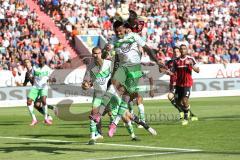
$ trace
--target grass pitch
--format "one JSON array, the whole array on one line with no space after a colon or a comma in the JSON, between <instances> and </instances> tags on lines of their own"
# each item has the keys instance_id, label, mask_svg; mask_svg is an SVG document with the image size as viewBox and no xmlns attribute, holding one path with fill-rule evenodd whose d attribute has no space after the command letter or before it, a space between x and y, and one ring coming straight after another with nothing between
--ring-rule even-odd
<instances>
[{"instance_id":1,"label":"grass pitch","mask_svg":"<svg viewBox=\"0 0 240 160\"><path fill-rule=\"evenodd\" d=\"M191 109L199 117L199 121L194 122L190 122L188 126L181 126L181 123L177 120L178 114L174 107L166 100L150 101L145 101L145 108L146 116L151 126L157 130L158 134L155 138L143 129L134 128L137 135L142 141L132 142L125 127L120 122L116 135L112 138L107 137L107 133L108 117L103 121L104 140L99 141L98 145L87 145L89 138L89 121L64 121L53 116L55 123L51 126L47 126L42 123L43 118L39 113L37 116L40 123L34 127L29 127L30 117L26 107L0 108L0 160L32 160L44 159L51 160L80 160L93 159L97 160L112 159L121 159L156 160L160 159L167 160L176 160L180 159L191 160L200 160L204 159L211 160L221 160L240 159L240 102L239 97L222 97L220 98L201 98L191 99ZM79 104L71 107L71 113L80 113L86 111L90 108L90 104Z\"/></svg>"}]
</instances>

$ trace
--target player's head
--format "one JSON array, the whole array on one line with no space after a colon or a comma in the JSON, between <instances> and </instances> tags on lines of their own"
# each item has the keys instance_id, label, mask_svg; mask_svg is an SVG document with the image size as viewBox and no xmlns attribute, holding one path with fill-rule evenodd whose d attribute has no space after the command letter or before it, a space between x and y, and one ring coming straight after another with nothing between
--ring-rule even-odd
<instances>
[{"instance_id":1,"label":"player's head","mask_svg":"<svg viewBox=\"0 0 240 160\"><path fill-rule=\"evenodd\" d=\"M92 57L96 60L97 59L101 59L102 53L101 49L98 47L94 47L92 50Z\"/></svg>"},{"instance_id":2,"label":"player's head","mask_svg":"<svg viewBox=\"0 0 240 160\"><path fill-rule=\"evenodd\" d=\"M44 66L46 62L46 58L44 56L40 56L39 59L39 66Z\"/></svg>"},{"instance_id":3,"label":"player's head","mask_svg":"<svg viewBox=\"0 0 240 160\"><path fill-rule=\"evenodd\" d=\"M173 57L177 58L181 56L181 53L179 48L178 47L174 47L173 50Z\"/></svg>"},{"instance_id":4,"label":"player's head","mask_svg":"<svg viewBox=\"0 0 240 160\"><path fill-rule=\"evenodd\" d=\"M136 12L132 10L129 10L129 17L127 21L129 22L127 23L131 23L129 24L134 25L137 21L137 19L138 17Z\"/></svg>"},{"instance_id":5,"label":"player's head","mask_svg":"<svg viewBox=\"0 0 240 160\"><path fill-rule=\"evenodd\" d=\"M188 54L188 50L186 45L185 44L181 44L183 45L180 45L180 48L181 56L184 56Z\"/></svg>"},{"instance_id":6,"label":"player's head","mask_svg":"<svg viewBox=\"0 0 240 160\"><path fill-rule=\"evenodd\" d=\"M25 59L24 61L24 65L27 69L31 69L32 65L30 60L29 59Z\"/></svg>"},{"instance_id":7,"label":"player's head","mask_svg":"<svg viewBox=\"0 0 240 160\"><path fill-rule=\"evenodd\" d=\"M121 20L116 20L113 24L113 28L115 33L118 38L123 38L126 32L126 27L124 26L124 22L120 21Z\"/></svg>"},{"instance_id":8,"label":"player's head","mask_svg":"<svg viewBox=\"0 0 240 160\"><path fill-rule=\"evenodd\" d=\"M139 33L143 30L144 26L144 22L145 23L143 19L138 17L137 13L135 11L131 10L129 10L129 17L127 21L125 22L130 26L129 28L133 31L131 32Z\"/></svg>"}]
</instances>

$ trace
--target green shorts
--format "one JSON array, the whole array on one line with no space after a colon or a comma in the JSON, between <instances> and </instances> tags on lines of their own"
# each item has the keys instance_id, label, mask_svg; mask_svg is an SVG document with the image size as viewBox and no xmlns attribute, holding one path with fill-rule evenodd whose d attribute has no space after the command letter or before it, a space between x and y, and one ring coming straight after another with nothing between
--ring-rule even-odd
<instances>
[{"instance_id":1,"label":"green shorts","mask_svg":"<svg viewBox=\"0 0 240 160\"><path fill-rule=\"evenodd\" d=\"M94 96L92 102L92 107L96 108L100 106L101 105L103 101L102 97L100 97Z\"/></svg>"},{"instance_id":2,"label":"green shorts","mask_svg":"<svg viewBox=\"0 0 240 160\"><path fill-rule=\"evenodd\" d=\"M129 93L133 93L138 92L138 84L139 80L142 76L142 73L141 66L139 63L138 65L130 66L120 66L115 73L113 77L113 80L115 80L122 84L127 90Z\"/></svg>"},{"instance_id":3,"label":"green shorts","mask_svg":"<svg viewBox=\"0 0 240 160\"><path fill-rule=\"evenodd\" d=\"M41 97L46 96L47 98L48 94L48 89L42 89L32 88L29 93L28 96L28 98L34 100L32 101L36 101L38 97Z\"/></svg>"}]
</instances>

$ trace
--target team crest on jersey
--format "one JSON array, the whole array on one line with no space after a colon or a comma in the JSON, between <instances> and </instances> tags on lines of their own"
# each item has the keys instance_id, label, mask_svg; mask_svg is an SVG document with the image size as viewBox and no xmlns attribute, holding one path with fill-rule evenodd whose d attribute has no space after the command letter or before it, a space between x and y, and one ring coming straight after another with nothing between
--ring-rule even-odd
<instances>
[{"instance_id":1,"label":"team crest on jersey","mask_svg":"<svg viewBox=\"0 0 240 160\"><path fill-rule=\"evenodd\" d=\"M100 85L104 85L106 82L106 78L97 78L96 81L96 83Z\"/></svg>"},{"instance_id":2,"label":"team crest on jersey","mask_svg":"<svg viewBox=\"0 0 240 160\"><path fill-rule=\"evenodd\" d=\"M122 45L120 49L122 53L125 53L130 51L132 44L130 43L126 43Z\"/></svg>"}]
</instances>

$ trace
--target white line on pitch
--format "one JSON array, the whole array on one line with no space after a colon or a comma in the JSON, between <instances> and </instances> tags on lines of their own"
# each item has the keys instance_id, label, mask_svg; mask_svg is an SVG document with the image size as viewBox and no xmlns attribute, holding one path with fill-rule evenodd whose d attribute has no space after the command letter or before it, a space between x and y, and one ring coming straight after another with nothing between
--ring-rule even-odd
<instances>
[{"instance_id":1,"label":"white line on pitch","mask_svg":"<svg viewBox=\"0 0 240 160\"><path fill-rule=\"evenodd\" d=\"M188 152L186 151L182 151L178 152L165 152L159 153L145 154L132 155L126 156L111 157L107 158L101 158L87 159L83 159L86 160L106 160L119 159L128 158L141 157L154 156L159 155L163 155L174 154Z\"/></svg>"},{"instance_id":2,"label":"white line on pitch","mask_svg":"<svg viewBox=\"0 0 240 160\"><path fill-rule=\"evenodd\" d=\"M68 143L73 142L75 141L68 141L60 140L48 139L44 139L32 138L18 137L6 137L0 136L0 139L10 139L21 140L25 140L38 141L53 142L63 142Z\"/></svg>"},{"instance_id":3,"label":"white line on pitch","mask_svg":"<svg viewBox=\"0 0 240 160\"><path fill-rule=\"evenodd\" d=\"M146 146L135 145L119 144L103 143L95 143L101 145L117 146L127 147L142 148L155 149L164 150L168 150L183 151L187 151L194 152L196 151L197 152L202 150L195 149L191 149L177 148L172 148L162 147Z\"/></svg>"},{"instance_id":4,"label":"white line on pitch","mask_svg":"<svg viewBox=\"0 0 240 160\"><path fill-rule=\"evenodd\" d=\"M117 146L127 147L138 148L143 148L152 149L167 150L182 151L193 152L197 152L202 151L197 149L192 149L176 148L159 147L149 146L132 145L124 144L119 144L103 143L97 143L95 144L100 145ZM72 143L79 143L81 142L75 141L70 141L49 139L30 138L24 137L8 137L0 136L0 139L8 139L23 140L38 141L53 142ZM87 144L85 143L80 143L83 144Z\"/></svg>"}]
</instances>

